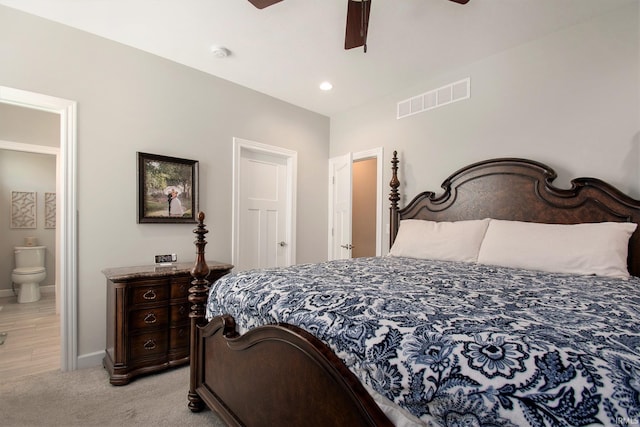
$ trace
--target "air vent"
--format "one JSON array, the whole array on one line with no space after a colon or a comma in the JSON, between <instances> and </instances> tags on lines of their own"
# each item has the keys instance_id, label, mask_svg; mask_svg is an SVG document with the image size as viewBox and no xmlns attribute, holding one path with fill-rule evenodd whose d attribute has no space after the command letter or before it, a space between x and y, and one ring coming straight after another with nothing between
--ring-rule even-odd
<instances>
[{"instance_id":1,"label":"air vent","mask_svg":"<svg viewBox=\"0 0 640 427\"><path fill-rule=\"evenodd\" d=\"M461 80L402 101L398 102L397 107L397 119L403 118L409 116L443 106L448 104L470 98L470 78Z\"/></svg>"}]
</instances>

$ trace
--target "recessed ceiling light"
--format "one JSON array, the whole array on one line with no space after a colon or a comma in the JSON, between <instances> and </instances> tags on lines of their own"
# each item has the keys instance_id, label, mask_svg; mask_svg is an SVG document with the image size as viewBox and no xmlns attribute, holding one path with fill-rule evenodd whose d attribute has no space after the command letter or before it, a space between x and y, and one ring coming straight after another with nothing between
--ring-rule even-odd
<instances>
[{"instance_id":1,"label":"recessed ceiling light","mask_svg":"<svg viewBox=\"0 0 640 427\"><path fill-rule=\"evenodd\" d=\"M218 46L215 46L211 47L211 53L217 58L224 58L230 55L231 54L230 50L224 47Z\"/></svg>"},{"instance_id":2,"label":"recessed ceiling light","mask_svg":"<svg viewBox=\"0 0 640 427\"><path fill-rule=\"evenodd\" d=\"M332 89L333 87L333 86L330 82L326 81L322 82L319 87L321 88L320 89L324 91L328 91Z\"/></svg>"}]
</instances>

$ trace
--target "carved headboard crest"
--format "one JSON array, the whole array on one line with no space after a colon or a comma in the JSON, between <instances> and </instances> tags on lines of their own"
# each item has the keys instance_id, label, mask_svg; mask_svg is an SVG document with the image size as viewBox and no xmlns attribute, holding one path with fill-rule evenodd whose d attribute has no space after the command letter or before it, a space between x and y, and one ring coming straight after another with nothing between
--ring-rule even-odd
<instances>
[{"instance_id":1,"label":"carved headboard crest","mask_svg":"<svg viewBox=\"0 0 640 427\"><path fill-rule=\"evenodd\" d=\"M441 184L444 192L438 195L430 191L421 192L405 207L399 208L397 204L399 199L397 171L398 158L395 151L392 163L390 229L390 245L392 245L398 230L400 219L420 219L436 221L453 221L488 218L545 223L570 224L594 222L631 222L640 224L640 202L626 195L608 183L595 178L578 178L571 181L571 189L561 189L554 186L553 182L557 176L554 170L539 162L515 158L502 158L483 161L465 167L452 174ZM640 231L636 230L630 239L628 264L630 273L636 276L640 275Z\"/></svg>"}]
</instances>

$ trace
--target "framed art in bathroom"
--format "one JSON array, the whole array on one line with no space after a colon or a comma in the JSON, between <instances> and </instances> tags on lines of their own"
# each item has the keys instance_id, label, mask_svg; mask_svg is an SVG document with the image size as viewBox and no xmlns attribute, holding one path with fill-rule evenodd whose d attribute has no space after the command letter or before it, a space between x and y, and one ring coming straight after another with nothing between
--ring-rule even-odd
<instances>
[{"instance_id":1,"label":"framed art in bathroom","mask_svg":"<svg viewBox=\"0 0 640 427\"><path fill-rule=\"evenodd\" d=\"M198 211L198 161L161 155L137 152L138 189L137 194L138 198L137 223L196 223L196 215Z\"/></svg>"},{"instance_id":2,"label":"framed art in bathroom","mask_svg":"<svg viewBox=\"0 0 640 427\"><path fill-rule=\"evenodd\" d=\"M44 208L45 222L44 229L52 229L56 228L56 193L48 192L44 192Z\"/></svg>"},{"instance_id":3,"label":"framed art in bathroom","mask_svg":"<svg viewBox=\"0 0 640 427\"><path fill-rule=\"evenodd\" d=\"M11 191L11 228L36 229L36 192L16 191Z\"/></svg>"}]
</instances>

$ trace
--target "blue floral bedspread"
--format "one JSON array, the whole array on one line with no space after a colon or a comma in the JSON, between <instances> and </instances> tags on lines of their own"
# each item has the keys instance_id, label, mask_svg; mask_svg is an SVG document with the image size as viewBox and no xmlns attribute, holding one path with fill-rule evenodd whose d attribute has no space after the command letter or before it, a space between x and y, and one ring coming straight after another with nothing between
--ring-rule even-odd
<instances>
[{"instance_id":1,"label":"blue floral bedspread","mask_svg":"<svg viewBox=\"0 0 640 427\"><path fill-rule=\"evenodd\" d=\"M283 322L299 326L326 342L360 380L429 425L446 426L543 426L634 425L640 420L640 279L624 280L554 274L463 263L430 261L395 257L376 257L300 265L287 268L247 271L224 277L213 285L207 309L208 318L225 313L231 314L242 331L259 325Z\"/></svg>"}]
</instances>

